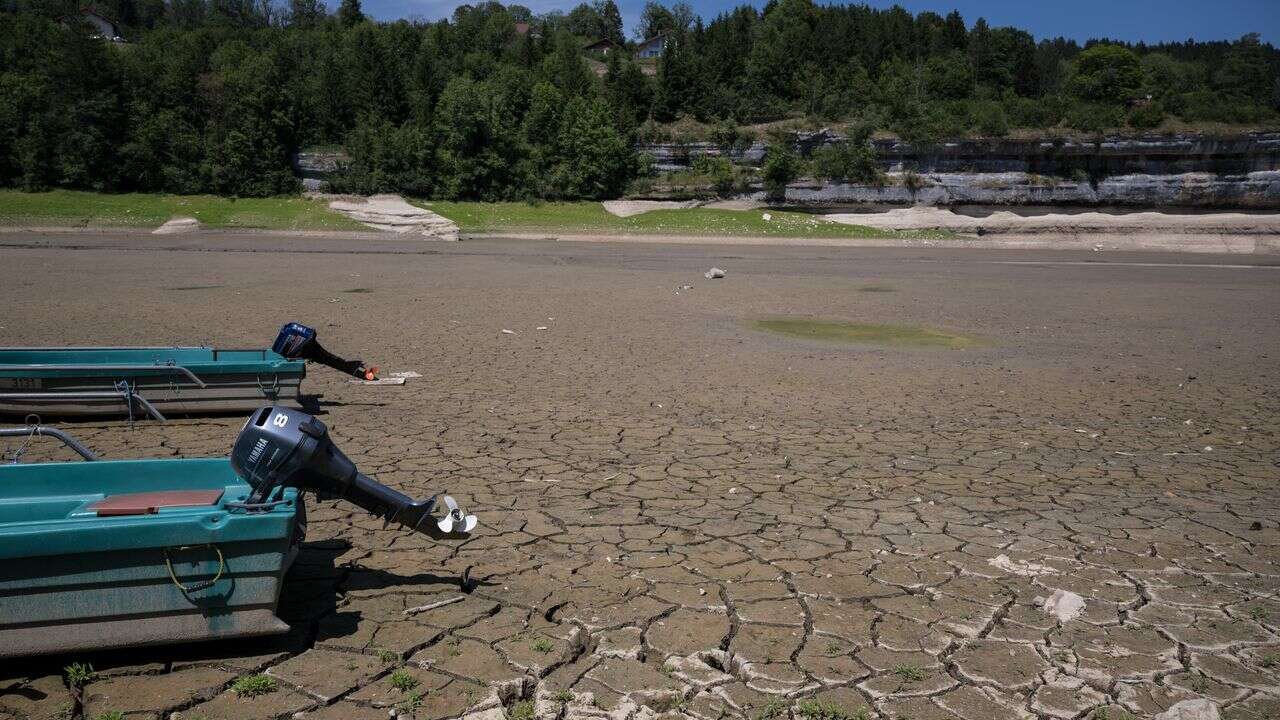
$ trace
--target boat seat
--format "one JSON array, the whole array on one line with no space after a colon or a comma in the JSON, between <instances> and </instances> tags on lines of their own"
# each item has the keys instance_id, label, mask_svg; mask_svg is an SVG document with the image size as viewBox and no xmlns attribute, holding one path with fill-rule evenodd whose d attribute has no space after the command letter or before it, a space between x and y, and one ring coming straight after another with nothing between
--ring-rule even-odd
<instances>
[{"instance_id":1,"label":"boat seat","mask_svg":"<svg viewBox=\"0 0 1280 720\"><path fill-rule=\"evenodd\" d=\"M117 494L106 497L93 503L86 508L100 516L118 516L156 514L161 508L217 505L224 494L224 489L208 489L206 490L178 490Z\"/></svg>"}]
</instances>

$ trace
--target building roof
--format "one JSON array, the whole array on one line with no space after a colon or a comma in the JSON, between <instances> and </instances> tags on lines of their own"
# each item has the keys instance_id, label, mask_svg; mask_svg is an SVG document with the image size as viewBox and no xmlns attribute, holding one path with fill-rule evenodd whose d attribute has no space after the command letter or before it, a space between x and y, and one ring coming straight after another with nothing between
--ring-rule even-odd
<instances>
[{"instance_id":1,"label":"building roof","mask_svg":"<svg viewBox=\"0 0 1280 720\"><path fill-rule=\"evenodd\" d=\"M116 27L117 24L114 19L108 16L93 6L82 6L78 11L81 16L94 16Z\"/></svg>"},{"instance_id":2,"label":"building roof","mask_svg":"<svg viewBox=\"0 0 1280 720\"><path fill-rule=\"evenodd\" d=\"M643 47L651 45L656 42L660 42L664 44L669 33L661 33L650 38L640 41L639 46Z\"/></svg>"}]
</instances>

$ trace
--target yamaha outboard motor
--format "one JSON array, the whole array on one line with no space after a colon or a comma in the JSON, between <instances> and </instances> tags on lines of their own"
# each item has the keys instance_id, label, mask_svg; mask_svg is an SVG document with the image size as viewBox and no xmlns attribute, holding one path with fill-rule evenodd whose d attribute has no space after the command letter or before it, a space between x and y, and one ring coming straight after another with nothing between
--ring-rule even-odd
<instances>
[{"instance_id":1,"label":"yamaha outboard motor","mask_svg":"<svg viewBox=\"0 0 1280 720\"><path fill-rule=\"evenodd\" d=\"M325 424L307 413L282 407L266 406L254 412L236 438L230 459L234 471L254 488L247 504L271 502L271 495L278 487L289 486L316 493L321 499L338 498L351 502L390 523L395 522L436 539L465 539L477 525L477 516L464 514L450 496L444 495L445 514L441 517L432 516L437 497L417 501L358 472L355 466L330 440Z\"/></svg>"},{"instance_id":2,"label":"yamaha outboard motor","mask_svg":"<svg viewBox=\"0 0 1280 720\"><path fill-rule=\"evenodd\" d=\"M377 367L366 368L361 360L345 360L330 353L319 343L314 329L296 322L290 322L283 326L272 347L273 351L291 360L298 359L314 361L363 380L376 380Z\"/></svg>"}]
</instances>

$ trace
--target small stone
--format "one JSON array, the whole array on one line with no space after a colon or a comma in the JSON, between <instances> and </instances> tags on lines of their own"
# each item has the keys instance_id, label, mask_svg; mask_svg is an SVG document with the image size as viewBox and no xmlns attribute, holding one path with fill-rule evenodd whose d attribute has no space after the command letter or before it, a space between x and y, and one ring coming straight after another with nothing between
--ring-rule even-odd
<instances>
[{"instance_id":1,"label":"small stone","mask_svg":"<svg viewBox=\"0 0 1280 720\"><path fill-rule=\"evenodd\" d=\"M1261 531L1263 528L1261 521L1255 521L1251 524L1250 529L1252 531Z\"/></svg>"},{"instance_id":2,"label":"small stone","mask_svg":"<svg viewBox=\"0 0 1280 720\"><path fill-rule=\"evenodd\" d=\"M725 271L717 267L713 267L703 274L706 279L719 279L725 277Z\"/></svg>"},{"instance_id":3,"label":"small stone","mask_svg":"<svg viewBox=\"0 0 1280 720\"><path fill-rule=\"evenodd\" d=\"M503 329L500 331L504 334L515 335L516 333L517 332L507 329Z\"/></svg>"},{"instance_id":4,"label":"small stone","mask_svg":"<svg viewBox=\"0 0 1280 720\"><path fill-rule=\"evenodd\" d=\"M763 213L761 218L765 221L771 221L773 216L769 213Z\"/></svg>"},{"instance_id":5,"label":"small stone","mask_svg":"<svg viewBox=\"0 0 1280 720\"><path fill-rule=\"evenodd\" d=\"M534 329L540 331L549 329L548 328L548 326L538 326Z\"/></svg>"}]
</instances>

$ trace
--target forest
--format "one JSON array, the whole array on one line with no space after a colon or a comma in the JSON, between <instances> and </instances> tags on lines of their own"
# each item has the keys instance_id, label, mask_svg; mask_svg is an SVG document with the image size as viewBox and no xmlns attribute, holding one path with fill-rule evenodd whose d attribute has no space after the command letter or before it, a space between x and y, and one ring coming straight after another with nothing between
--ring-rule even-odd
<instances>
[{"instance_id":1,"label":"forest","mask_svg":"<svg viewBox=\"0 0 1280 720\"><path fill-rule=\"evenodd\" d=\"M301 148L343 148L350 160L333 181L336 192L391 192L441 199L556 199L617 197L648 168L635 143L671 137L676 128L699 124L724 146L742 142L763 127L790 119L848 128L858 146L825 158L828 163L866 166L865 140L875 131L925 144L962 136L998 137L1020 130L1143 131L1174 127L1275 127L1280 116L1280 51L1252 34L1233 41L1132 44L1100 38L1082 44L950 15L796 0L771 0L761 9L746 4L708 20L687 6L649 3L630 39L613 0L540 15L520 5L460 5L447 20L374 22L351 0L331 10L317 0L103 0L93 10L118 24L121 40L104 39L70 0L0 0L0 187L265 196L298 192L291 159ZM633 59L636 42L657 36L665 50L657 61ZM778 178L795 171L777 132L770 156ZM583 48L602 38L617 44L607 55L593 56Z\"/></svg>"}]
</instances>

